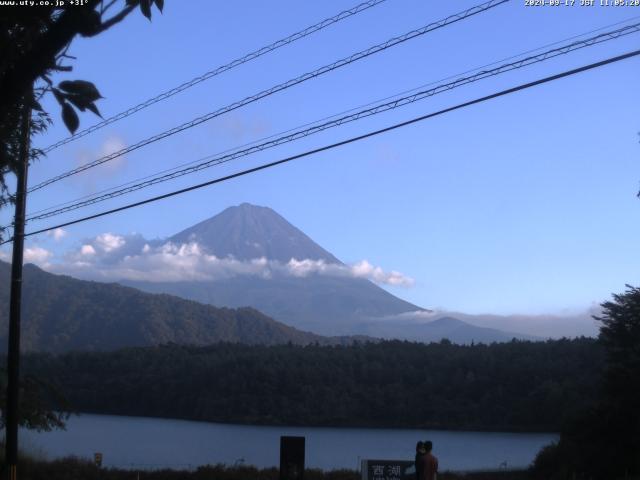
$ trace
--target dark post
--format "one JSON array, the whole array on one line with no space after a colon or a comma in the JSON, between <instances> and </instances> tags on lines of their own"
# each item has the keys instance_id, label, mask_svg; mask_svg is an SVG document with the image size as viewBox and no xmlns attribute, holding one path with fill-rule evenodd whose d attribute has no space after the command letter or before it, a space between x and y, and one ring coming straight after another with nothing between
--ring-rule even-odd
<instances>
[{"instance_id":1,"label":"dark post","mask_svg":"<svg viewBox=\"0 0 640 480\"><path fill-rule=\"evenodd\" d=\"M31 102L33 93L29 92L24 98L21 128L21 139L20 156L16 172L17 180L13 237L10 306L9 333L7 365L8 374L6 424L6 459L9 472L9 480L17 480L19 405L19 377L20 331L22 277L27 176L29 157Z\"/></svg>"},{"instance_id":2,"label":"dark post","mask_svg":"<svg viewBox=\"0 0 640 480\"><path fill-rule=\"evenodd\" d=\"M281 436L280 447L280 480L303 480L304 467L305 463L305 437L287 436Z\"/></svg>"}]
</instances>

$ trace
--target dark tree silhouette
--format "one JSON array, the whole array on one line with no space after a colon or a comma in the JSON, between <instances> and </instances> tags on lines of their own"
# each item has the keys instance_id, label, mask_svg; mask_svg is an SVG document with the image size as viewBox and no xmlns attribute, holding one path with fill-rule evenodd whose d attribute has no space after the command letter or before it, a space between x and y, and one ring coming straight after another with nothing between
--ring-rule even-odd
<instances>
[{"instance_id":1,"label":"dark tree silhouette","mask_svg":"<svg viewBox=\"0 0 640 480\"><path fill-rule=\"evenodd\" d=\"M611 473L619 475L640 474L640 293L640 289L628 285L625 294L613 295L614 300L603 304L603 315L595 318L602 323L599 339L606 351L606 364L604 373L603 400L600 408L601 414L607 428L604 433L607 445L611 451L611 466L606 473Z\"/></svg>"},{"instance_id":2,"label":"dark tree silhouette","mask_svg":"<svg viewBox=\"0 0 640 480\"><path fill-rule=\"evenodd\" d=\"M605 353L602 378L594 374L593 382L599 384L599 397L595 406L587 410L565 426L558 445L547 447L536 459L535 468L538 478L562 478L574 474L581 475L585 478L614 480L620 478L636 478L640 473L640 378L640 289L628 286L626 293L613 295L613 301L602 303L603 311L601 316L593 318L601 322L599 341Z\"/></svg>"},{"instance_id":3,"label":"dark tree silhouette","mask_svg":"<svg viewBox=\"0 0 640 480\"><path fill-rule=\"evenodd\" d=\"M123 20L138 7L147 18L151 19L151 7L153 3L162 12L164 0L127 0L123 2L115 0L86 0L81 6L68 1L57 6L54 1L47 5L0 5L0 208L13 201L5 176L11 172L15 172L19 161L22 122L26 105L31 111L30 134L36 134L45 130L51 121L48 113L44 111L39 101L45 94L52 93L61 107L62 118L67 128L73 133L79 126L78 111L83 112L88 110L99 116L99 111L95 102L102 97L93 83L83 80L66 80L54 85L50 77L53 73L73 71L68 61L74 59L66 53L75 36L93 37L109 29ZM21 381L21 423L28 428L45 429L64 426L65 414L46 407L46 397L55 396L47 384L32 377L24 377ZM41 156L42 152L32 148L29 154L29 162ZM0 407L4 415L4 400L2 396ZM0 228L0 241L3 237L4 229ZM5 386L0 386L0 392L5 393Z\"/></svg>"},{"instance_id":4,"label":"dark tree silhouette","mask_svg":"<svg viewBox=\"0 0 640 480\"><path fill-rule=\"evenodd\" d=\"M20 426L39 431L49 431L55 428L62 430L65 426L65 422L69 415L69 410L67 401L57 388L47 381L32 375L26 375L21 381ZM6 369L1 369L0 374L0 410L2 414L0 418L0 428L4 428L5 424L6 391L7 375Z\"/></svg>"},{"instance_id":5,"label":"dark tree silhouette","mask_svg":"<svg viewBox=\"0 0 640 480\"><path fill-rule=\"evenodd\" d=\"M75 36L93 37L109 29L123 20L137 8L150 20L152 4L162 11L165 0L86 0L82 6L67 2L57 7L53 1L50 6L30 5L0 6L0 93L0 184L0 208L13 200L5 181L5 175L15 170L20 139L20 122L24 103L29 104L35 113L30 132L35 133L43 131L50 122L50 117L42 108L38 100L47 93L52 93L60 105L63 122L72 133L78 128L79 122L77 111L83 112L87 110L100 115L95 102L101 97L97 88L90 82L82 80L66 80L55 86L50 77L55 72L71 72L72 66L67 63L74 58L66 53ZM37 158L42 152L31 150L30 160Z\"/></svg>"}]
</instances>

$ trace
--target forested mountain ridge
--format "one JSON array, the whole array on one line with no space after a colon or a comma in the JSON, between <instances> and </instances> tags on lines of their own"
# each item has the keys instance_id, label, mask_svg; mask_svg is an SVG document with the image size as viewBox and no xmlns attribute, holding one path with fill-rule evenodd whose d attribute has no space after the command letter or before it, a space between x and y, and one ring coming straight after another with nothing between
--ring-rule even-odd
<instances>
[{"instance_id":1,"label":"forested mountain ridge","mask_svg":"<svg viewBox=\"0 0 640 480\"><path fill-rule=\"evenodd\" d=\"M349 342L349 338L329 338L298 330L280 323L252 308L218 308L165 294L155 295L120 285L78 280L67 276L50 274L28 263L24 268L21 342L23 351L39 351L60 352L72 350L110 350L130 346L146 346L170 343L205 345L221 341L254 344L275 344L284 343L305 344L316 342L323 344ZM8 326L10 264L0 261L0 328L3 333L0 337L0 349L5 349Z\"/></svg>"},{"instance_id":2,"label":"forested mountain ridge","mask_svg":"<svg viewBox=\"0 0 640 480\"><path fill-rule=\"evenodd\" d=\"M81 412L178 418L205 421L262 424L388 427L519 431L557 431L566 420L590 405L598 388L603 356L602 348L594 339L582 339L540 342L512 342L489 345L459 346L446 341L427 345L397 341L339 346L256 346L221 344L204 347L165 346L127 349L111 352L73 353L55 356L42 354L26 355L24 370L58 384L74 408Z\"/></svg>"},{"instance_id":3,"label":"forested mountain ridge","mask_svg":"<svg viewBox=\"0 0 640 480\"><path fill-rule=\"evenodd\" d=\"M418 308L394 296L367 280L363 279L332 277L313 275L305 278L283 276L279 277L265 278L249 276L238 276L215 282L197 282L193 281L165 282L123 281L122 283L149 293L167 293L206 304L236 308L247 304L291 326L323 335L350 335L355 334L368 335L356 327L366 319L378 315L382 312L392 314L414 310Z\"/></svg>"}]
</instances>

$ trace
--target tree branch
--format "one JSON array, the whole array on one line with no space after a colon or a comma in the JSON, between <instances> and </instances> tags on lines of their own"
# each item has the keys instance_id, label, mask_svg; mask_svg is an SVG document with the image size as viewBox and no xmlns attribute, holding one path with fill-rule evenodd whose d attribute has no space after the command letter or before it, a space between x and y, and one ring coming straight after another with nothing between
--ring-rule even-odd
<instances>
[{"instance_id":1,"label":"tree branch","mask_svg":"<svg viewBox=\"0 0 640 480\"><path fill-rule=\"evenodd\" d=\"M56 57L73 39L79 32L86 32L87 23L92 19L91 15L96 14L95 9L101 0L89 0L83 8L67 8L48 29L34 42L33 47L22 55L20 60L15 62L12 68L0 76L0 90L3 94L0 98L0 118L4 117L15 102L16 98L21 98L25 91L33 85L35 80L55 65ZM87 36L94 36L110 28L128 16L136 7L130 5L100 25Z\"/></svg>"},{"instance_id":2,"label":"tree branch","mask_svg":"<svg viewBox=\"0 0 640 480\"><path fill-rule=\"evenodd\" d=\"M131 4L124 9L120 12L112 17L108 21L102 22L100 28L91 34L86 37L92 37L107 30L118 23L125 19L136 7Z\"/></svg>"},{"instance_id":3,"label":"tree branch","mask_svg":"<svg viewBox=\"0 0 640 480\"><path fill-rule=\"evenodd\" d=\"M0 77L0 91L4 92L0 100L0 118L4 117L15 101L23 96L24 92L30 88L38 77L46 72L55 63L56 55L65 48L82 28L87 18L87 10L93 11L99 0L89 0L88 4L81 8L68 8L57 19L34 43L31 49L27 50L15 64Z\"/></svg>"},{"instance_id":4,"label":"tree branch","mask_svg":"<svg viewBox=\"0 0 640 480\"><path fill-rule=\"evenodd\" d=\"M117 1L118 0L113 0L110 2L105 6L104 4L104 0L103 0L101 8L101 15L102 15L108 11Z\"/></svg>"}]
</instances>

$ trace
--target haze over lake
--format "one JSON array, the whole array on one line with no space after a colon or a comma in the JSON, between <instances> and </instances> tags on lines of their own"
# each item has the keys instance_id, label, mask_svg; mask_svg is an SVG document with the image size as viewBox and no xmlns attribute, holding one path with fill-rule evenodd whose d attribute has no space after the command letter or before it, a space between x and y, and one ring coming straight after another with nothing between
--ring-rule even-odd
<instances>
[{"instance_id":1,"label":"haze over lake","mask_svg":"<svg viewBox=\"0 0 640 480\"><path fill-rule=\"evenodd\" d=\"M94 451L103 453L103 466L143 469L168 468L194 468L201 465L218 463L254 465L258 467L271 467L279 465L279 436L284 435L306 436L306 467L328 470L342 468L357 469L361 459L413 459L416 440L431 439L434 443L434 452L439 458L442 471L496 468L505 461L508 467L527 467L542 447L558 439L554 433L500 433L348 428L282 427L219 424L166 419L99 415L82 415L69 418L66 431L39 433L22 430L21 445L25 450L44 454L49 458L73 455L92 459Z\"/></svg>"}]
</instances>

